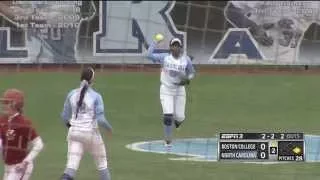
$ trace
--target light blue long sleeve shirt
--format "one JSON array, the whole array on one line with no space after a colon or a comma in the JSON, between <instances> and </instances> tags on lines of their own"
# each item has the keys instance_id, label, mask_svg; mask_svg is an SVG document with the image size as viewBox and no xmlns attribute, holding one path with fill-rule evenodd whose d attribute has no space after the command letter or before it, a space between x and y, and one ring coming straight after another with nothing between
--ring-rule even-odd
<instances>
[{"instance_id":1,"label":"light blue long sleeve shirt","mask_svg":"<svg viewBox=\"0 0 320 180\"><path fill-rule=\"evenodd\" d=\"M103 100L101 95L90 87L87 90L83 103L85 108L84 109L79 111L78 114L78 118L96 120L99 125L107 129L112 130L112 127L108 120L105 117L105 113ZM74 89L69 92L65 100L63 110L61 114L61 117L65 124L73 124L70 121L75 119L77 107L77 103L80 91L80 89Z\"/></svg>"}]
</instances>

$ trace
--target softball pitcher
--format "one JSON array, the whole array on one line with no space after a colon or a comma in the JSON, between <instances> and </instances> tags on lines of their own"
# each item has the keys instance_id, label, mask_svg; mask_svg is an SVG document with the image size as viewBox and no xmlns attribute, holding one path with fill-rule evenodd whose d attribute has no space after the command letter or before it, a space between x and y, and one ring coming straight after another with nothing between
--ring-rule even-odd
<instances>
[{"instance_id":1,"label":"softball pitcher","mask_svg":"<svg viewBox=\"0 0 320 180\"><path fill-rule=\"evenodd\" d=\"M68 144L68 155L66 168L61 179L64 180L73 180L84 152L87 151L92 155L100 175L100 180L111 180L108 166L105 146L98 128L98 124L102 126L108 130L108 134L112 132L112 128L108 121L105 119L104 112L104 103L101 95L90 86L94 79L94 71L91 67L83 70L81 77L81 87L70 91L65 101L62 114L62 118L69 129L67 138Z\"/></svg>"},{"instance_id":2,"label":"softball pitcher","mask_svg":"<svg viewBox=\"0 0 320 180\"><path fill-rule=\"evenodd\" d=\"M160 99L161 103L163 112L164 134L165 142L165 146L170 148L172 145L172 137L173 125L177 128L181 125L185 118L186 92L185 85L189 85L190 81L195 75L195 70L192 64L190 57L184 54L182 51L183 44L179 38L173 38L170 42L170 53L161 53L157 54L153 53L156 46L159 42L163 40L163 36L159 37L156 36L156 40L152 43L148 49L147 57L155 63L160 63L162 67L161 70L161 74Z\"/></svg>"}]
</instances>

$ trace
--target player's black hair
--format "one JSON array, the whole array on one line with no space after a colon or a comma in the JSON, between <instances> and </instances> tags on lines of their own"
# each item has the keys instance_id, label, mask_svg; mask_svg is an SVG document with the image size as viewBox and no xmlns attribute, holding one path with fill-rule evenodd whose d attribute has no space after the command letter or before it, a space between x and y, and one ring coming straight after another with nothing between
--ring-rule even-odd
<instances>
[{"instance_id":1,"label":"player's black hair","mask_svg":"<svg viewBox=\"0 0 320 180\"><path fill-rule=\"evenodd\" d=\"M81 106L82 106L83 100L86 92L90 84L91 84L94 77L94 72L93 68L89 67L90 68L86 68L82 71L80 81L81 79L81 88L79 101L77 102L76 119L77 117L77 116Z\"/></svg>"}]
</instances>

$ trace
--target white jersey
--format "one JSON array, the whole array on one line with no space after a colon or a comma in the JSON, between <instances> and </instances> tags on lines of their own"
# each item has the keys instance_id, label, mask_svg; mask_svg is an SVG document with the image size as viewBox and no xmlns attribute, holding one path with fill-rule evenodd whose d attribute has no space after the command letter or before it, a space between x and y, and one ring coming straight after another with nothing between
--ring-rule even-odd
<instances>
[{"instance_id":1,"label":"white jersey","mask_svg":"<svg viewBox=\"0 0 320 180\"><path fill-rule=\"evenodd\" d=\"M64 104L64 109L62 113L62 118L67 125L68 122L71 126L81 130L90 130L98 128L98 123L108 129L112 129L110 123L105 119L104 110L104 104L102 98L100 94L89 87L86 92L81 106L77 113L78 106L77 104L79 100L81 88L75 89L70 92L67 97Z\"/></svg>"},{"instance_id":2,"label":"white jersey","mask_svg":"<svg viewBox=\"0 0 320 180\"><path fill-rule=\"evenodd\" d=\"M161 75L160 80L162 84L168 87L173 87L173 88L177 86L176 84L180 82L182 79L183 78L187 77L187 67L190 63L190 61L188 57L186 56L182 56L177 59L176 59L171 55L169 55L164 58L162 66Z\"/></svg>"},{"instance_id":3,"label":"white jersey","mask_svg":"<svg viewBox=\"0 0 320 180\"><path fill-rule=\"evenodd\" d=\"M97 122L95 119L95 101L96 95L94 92L90 91L87 92L84 97L82 105L79 109L78 113L76 118L77 104L78 100L79 102L80 90L82 89L77 89L70 97L70 102L72 109L72 115L70 121L71 126L75 127L79 127L83 129L90 129L97 128Z\"/></svg>"},{"instance_id":4,"label":"white jersey","mask_svg":"<svg viewBox=\"0 0 320 180\"><path fill-rule=\"evenodd\" d=\"M178 59L174 58L171 54L167 53L153 53L154 50L156 45L155 43L152 43L148 49L148 58L152 60L153 62L157 62L161 64L162 65L161 74L160 80L162 84L169 88L176 88L180 85L176 85L182 81L180 80L186 79L190 79L194 78L195 70L189 57L190 56L184 55L180 56Z\"/></svg>"},{"instance_id":5,"label":"white jersey","mask_svg":"<svg viewBox=\"0 0 320 180\"><path fill-rule=\"evenodd\" d=\"M259 44L258 47L262 52L264 56L267 60L276 61L281 64L282 63L287 64L294 63L298 62L299 52L299 47L303 38L303 34L309 27L314 22L319 24L320 20L318 11L320 7L320 1L230 1L235 7L240 8L244 12L247 17L258 25L269 24L274 24L273 28L266 30L268 36L272 37L274 41L273 45L268 47ZM285 29L281 27L279 27L278 22L282 19L290 19L293 23L289 29ZM284 31L289 31L293 32L293 36L289 44L281 43L284 39L288 37ZM230 23L237 27L233 21L228 19Z\"/></svg>"}]
</instances>

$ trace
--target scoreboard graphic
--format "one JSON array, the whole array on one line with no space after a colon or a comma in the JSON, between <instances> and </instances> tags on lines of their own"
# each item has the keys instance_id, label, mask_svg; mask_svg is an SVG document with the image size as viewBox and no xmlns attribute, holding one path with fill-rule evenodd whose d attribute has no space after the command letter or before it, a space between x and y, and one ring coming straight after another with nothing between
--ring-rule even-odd
<instances>
[{"instance_id":1,"label":"scoreboard graphic","mask_svg":"<svg viewBox=\"0 0 320 180\"><path fill-rule=\"evenodd\" d=\"M304 133L220 133L218 143L218 160L221 161L294 161L301 162L305 161L305 150Z\"/></svg>"}]
</instances>

